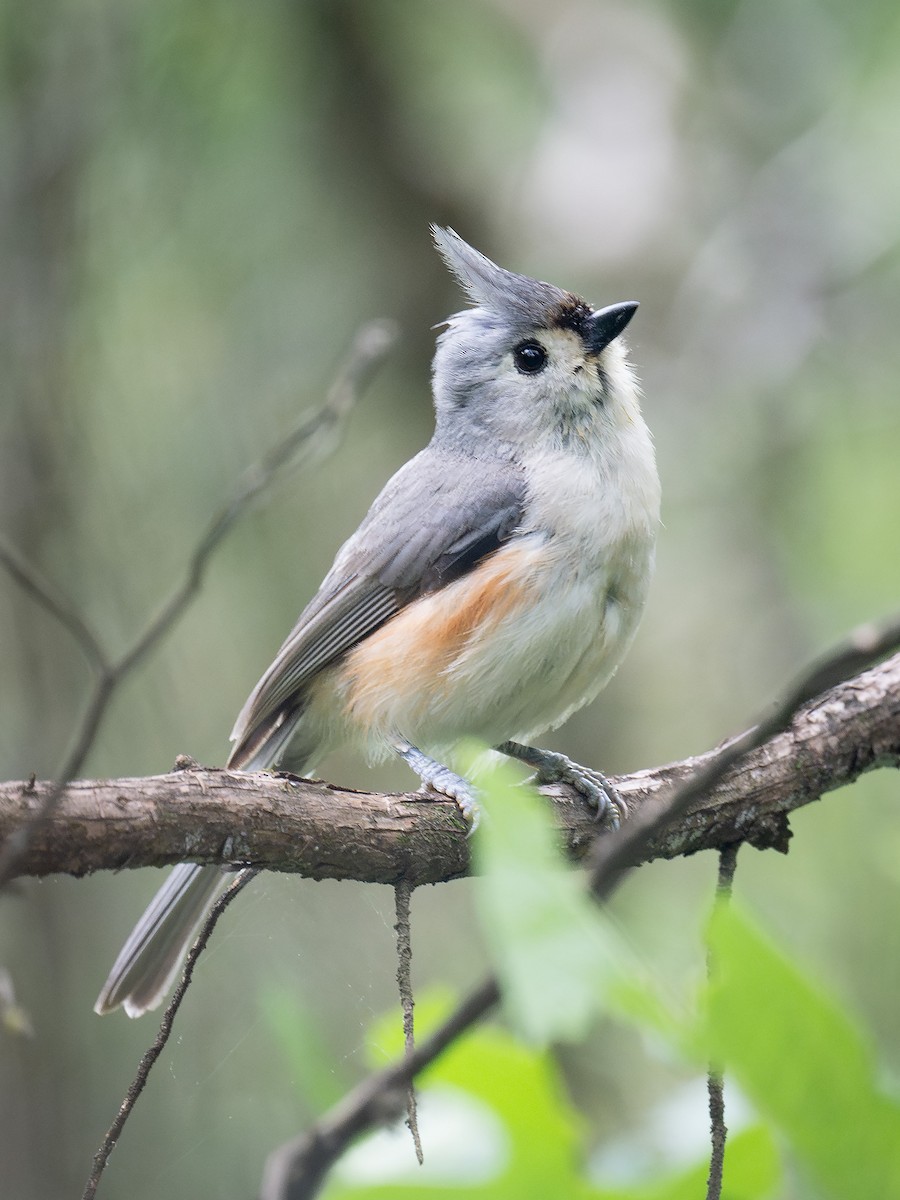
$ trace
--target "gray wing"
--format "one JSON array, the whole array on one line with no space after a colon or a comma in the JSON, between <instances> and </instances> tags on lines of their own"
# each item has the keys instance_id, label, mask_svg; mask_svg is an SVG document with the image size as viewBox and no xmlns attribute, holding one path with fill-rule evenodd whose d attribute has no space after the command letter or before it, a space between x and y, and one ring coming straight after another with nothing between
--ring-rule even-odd
<instances>
[{"instance_id":1,"label":"gray wing","mask_svg":"<svg viewBox=\"0 0 900 1200\"><path fill-rule=\"evenodd\" d=\"M408 463L390 480L353 536L341 548L330 571L252 693L237 720L231 739L236 742L228 763L234 767L276 762L302 709L304 689L314 675L373 632L418 596L438 589L462 576L509 539L520 525L526 490L521 471L504 459L479 459L435 450L431 445Z\"/></svg>"}]
</instances>

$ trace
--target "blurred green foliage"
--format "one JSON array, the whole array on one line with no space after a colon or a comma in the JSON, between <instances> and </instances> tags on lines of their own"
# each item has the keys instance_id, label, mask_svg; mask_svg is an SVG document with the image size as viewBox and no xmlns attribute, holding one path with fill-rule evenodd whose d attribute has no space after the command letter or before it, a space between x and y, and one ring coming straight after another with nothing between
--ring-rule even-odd
<instances>
[{"instance_id":1,"label":"blurred green foliage","mask_svg":"<svg viewBox=\"0 0 900 1200\"><path fill-rule=\"evenodd\" d=\"M525 1040L546 1046L556 1041L582 1041L601 1012L610 1009L612 1000L636 972L621 934L588 897L583 877L564 862L557 847L552 812L537 793L516 785L521 782L514 767L502 762L481 770L478 777L486 813L474 836L473 852L477 906L487 947L501 983L506 1011L515 1032Z\"/></svg>"},{"instance_id":2,"label":"blurred green foliage","mask_svg":"<svg viewBox=\"0 0 900 1200\"><path fill-rule=\"evenodd\" d=\"M710 990L708 1044L712 1059L724 1067L787 1142L823 1196L873 1198L900 1195L900 1097L888 1095L879 1079L872 1049L855 1020L756 929L750 920L730 907L719 906L712 924L713 982Z\"/></svg>"},{"instance_id":3,"label":"blurred green foliage","mask_svg":"<svg viewBox=\"0 0 900 1200\"><path fill-rule=\"evenodd\" d=\"M737 1087L752 1100L760 1124L733 1128L726 1146L724 1195L733 1200L781 1196L792 1173L813 1182L816 1196L864 1199L900 1195L900 1102L879 1083L870 1047L856 1020L765 937L751 919L730 903L717 903L710 929L711 981L679 1021L651 1019L647 1028L672 1052L701 1069L712 1060L726 1073L726 1096ZM705 1194L708 1160L674 1171L650 1170L632 1150L629 1168L636 1181L610 1189L583 1160L584 1120L570 1103L547 1049L529 1048L500 1027L477 1030L456 1044L421 1077L419 1105L426 1154L425 1169L414 1167L412 1146L403 1129L369 1135L339 1163L327 1195L335 1200L372 1200L393 1195L422 1198L478 1197L487 1200L546 1195L597 1200L678 1200ZM555 1011L559 1034L571 1035L569 1010L560 994L584 991L585 958L594 957L600 929L562 932L553 950L552 977L539 952L528 960L539 968L530 978L502 968L517 937L522 955L534 950L533 928L537 918L548 929L558 920L559 894L542 892L535 886L525 910L524 931L503 923L498 960L504 984L504 1008L515 1025L541 1005L546 1033ZM487 885L506 883L521 898L524 880L547 881L547 839L523 853L517 879L500 863L482 860ZM374 1065L403 1053L395 1014L376 1024ZM610 1003L607 980L594 986L596 1004L641 1027L657 1004L653 996L629 1010ZM419 1005L421 1033L450 1012L447 1003L428 999ZM654 988L643 972L629 976L619 957L621 995ZM297 1034L286 1024L281 1035L288 1058L296 1056ZM487 828L503 805L503 786L495 788ZM492 941L494 913L484 918Z\"/></svg>"},{"instance_id":4,"label":"blurred green foliage","mask_svg":"<svg viewBox=\"0 0 900 1200\"><path fill-rule=\"evenodd\" d=\"M215 560L199 601L119 695L86 769L102 776L165 771L179 752L221 763L235 712L379 486L430 436L430 327L461 303L428 243L428 221L445 222L504 264L579 290L599 304L636 296L643 305L629 333L664 479L664 520L652 597L637 642L613 684L550 743L611 773L698 752L747 723L799 665L855 624L895 607L900 589L897 377L900 17L889 0L767 0L436 4L436 0L262 0L122 0L6 2L0 17L0 529L76 602L113 654L126 647L179 578L191 548L237 475L320 399L358 323L376 315L398 317L405 340L348 425L342 446L325 467L291 477L239 524ZM393 1004L392 897L378 889L270 878L227 914L166 1052L109 1167L108 1195L253 1196L267 1149L296 1131L333 1091L362 1074L365 1029ZM5 1192L22 1200L75 1194L153 1026L92 1016L91 1005L115 951L159 879L147 874L25 882L0 905L0 954L36 1036L1 1041L0 1148ZM882 774L797 816L790 857L744 853L737 885L790 960L799 954L868 1029L881 1079L899 1073L900 925L890 919L900 881L895 779ZM52 774L87 697L86 665L67 633L0 577L0 768L7 779ZM680 1100L689 1070L658 1038L603 1022L556 1054L590 1154L647 1128L663 1103L684 1144L703 1131L705 1118ZM701 932L715 867L707 857L642 869L613 901L612 917L674 995L687 994L704 969ZM441 982L460 993L486 969L470 883L417 891L412 916L417 988ZM270 1032L279 1021L271 996L295 996L319 1074L304 1093ZM406 787L409 774L336 756L324 773L349 785ZM819 1195L812 1170L783 1185L793 1199Z\"/></svg>"},{"instance_id":5,"label":"blurred green foliage","mask_svg":"<svg viewBox=\"0 0 900 1200\"><path fill-rule=\"evenodd\" d=\"M435 1177L432 1186L421 1187L408 1133L404 1129L391 1156L401 1179L386 1177L383 1186L344 1188L339 1180L371 1171L371 1145L349 1155L329 1196L371 1200L395 1193L476 1200L504 1196L530 1198L589 1195L577 1163L581 1121L567 1099L551 1055L527 1049L500 1028L484 1028L453 1046L427 1074L422 1097L423 1119L436 1095L442 1103L443 1120L430 1127L435 1130L434 1162L427 1148L425 1171ZM379 1022L375 1032L379 1052L372 1056L377 1066L402 1052L402 1039L396 1039L396 1015ZM448 1003L428 998L417 1005L417 1019L423 1032L449 1013ZM455 1140L447 1137L445 1131L452 1118L458 1123ZM381 1169L387 1173L389 1160L386 1154Z\"/></svg>"}]
</instances>

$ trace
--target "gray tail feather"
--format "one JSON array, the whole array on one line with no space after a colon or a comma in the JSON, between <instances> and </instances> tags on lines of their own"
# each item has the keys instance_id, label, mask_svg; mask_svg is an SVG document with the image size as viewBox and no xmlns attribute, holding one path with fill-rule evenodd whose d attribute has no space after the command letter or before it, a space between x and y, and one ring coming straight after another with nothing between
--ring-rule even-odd
<instances>
[{"instance_id":1,"label":"gray tail feather","mask_svg":"<svg viewBox=\"0 0 900 1200\"><path fill-rule=\"evenodd\" d=\"M229 873L216 866L202 866L195 864L179 864L172 871L138 922L119 954L95 1004L95 1012L102 1015L122 1006L130 1017L137 1017L159 1005L167 992L191 943L195 929L228 881Z\"/></svg>"},{"instance_id":2,"label":"gray tail feather","mask_svg":"<svg viewBox=\"0 0 900 1200\"><path fill-rule=\"evenodd\" d=\"M282 708L241 734L233 747L227 763L227 768L250 772L267 769L278 763L287 744L295 733L297 724L303 712L302 704L289 709Z\"/></svg>"},{"instance_id":3,"label":"gray tail feather","mask_svg":"<svg viewBox=\"0 0 900 1200\"><path fill-rule=\"evenodd\" d=\"M95 1004L95 1012L102 1015L122 1006L130 1017L137 1017L159 1006L170 987L192 942L197 927L229 880L231 872L215 866L180 864L174 868L141 917L119 954ZM228 760L228 767L246 771L265 770L277 762L294 732L303 707L298 705L291 709L275 713L240 739Z\"/></svg>"}]
</instances>

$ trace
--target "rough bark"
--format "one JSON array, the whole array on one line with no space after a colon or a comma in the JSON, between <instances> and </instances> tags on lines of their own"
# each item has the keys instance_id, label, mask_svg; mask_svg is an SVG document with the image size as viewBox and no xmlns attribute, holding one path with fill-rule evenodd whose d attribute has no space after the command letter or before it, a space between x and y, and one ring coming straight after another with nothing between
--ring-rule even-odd
<instances>
[{"instance_id":1,"label":"rough bark","mask_svg":"<svg viewBox=\"0 0 900 1200\"><path fill-rule=\"evenodd\" d=\"M467 873L469 860L465 829L454 803L413 793L389 795L353 791L293 777L190 768L154 777L74 781L66 787L52 821L37 828L16 867L19 875L84 874L95 870L170 864L179 861L246 863L312 877L392 883L403 877L414 884L447 880ZM799 711L790 727L747 756L716 788L651 846L644 859L675 856L743 841L762 847L787 848L787 814L874 768L900 764L900 654L825 693ZM574 857L582 857L598 831L590 810L570 790L558 786L542 789L552 798L563 838ZM0 784L0 842L38 813L52 784L32 781ZM708 754L614 780L633 810L692 772Z\"/></svg>"}]
</instances>

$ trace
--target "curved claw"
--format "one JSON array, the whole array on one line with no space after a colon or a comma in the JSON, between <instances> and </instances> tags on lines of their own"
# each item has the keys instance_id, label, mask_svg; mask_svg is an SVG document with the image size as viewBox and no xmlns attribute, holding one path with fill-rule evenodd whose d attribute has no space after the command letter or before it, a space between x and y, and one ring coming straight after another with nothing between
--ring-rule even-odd
<instances>
[{"instance_id":1,"label":"curved claw","mask_svg":"<svg viewBox=\"0 0 900 1200\"><path fill-rule=\"evenodd\" d=\"M627 803L609 779L598 771L581 766L561 753L542 750L512 742L506 742L496 749L537 769L535 779L538 784L566 783L576 789L596 810L596 819L607 824L613 829L617 829L628 814Z\"/></svg>"},{"instance_id":2,"label":"curved claw","mask_svg":"<svg viewBox=\"0 0 900 1200\"><path fill-rule=\"evenodd\" d=\"M572 762L573 776L569 781L581 794L586 794L582 789L576 776L580 774L584 782L591 783L602 797L601 801L597 803L597 811L595 819L605 821L614 829L618 828L621 822L627 818L629 812L627 802L612 782L604 775L598 771L582 767Z\"/></svg>"},{"instance_id":3,"label":"curved claw","mask_svg":"<svg viewBox=\"0 0 900 1200\"><path fill-rule=\"evenodd\" d=\"M416 747L407 742L396 742L395 749L419 777L423 785L455 801L468 827L467 837L471 835L478 826L480 818L480 808L474 792L469 783L447 767L425 754Z\"/></svg>"}]
</instances>

